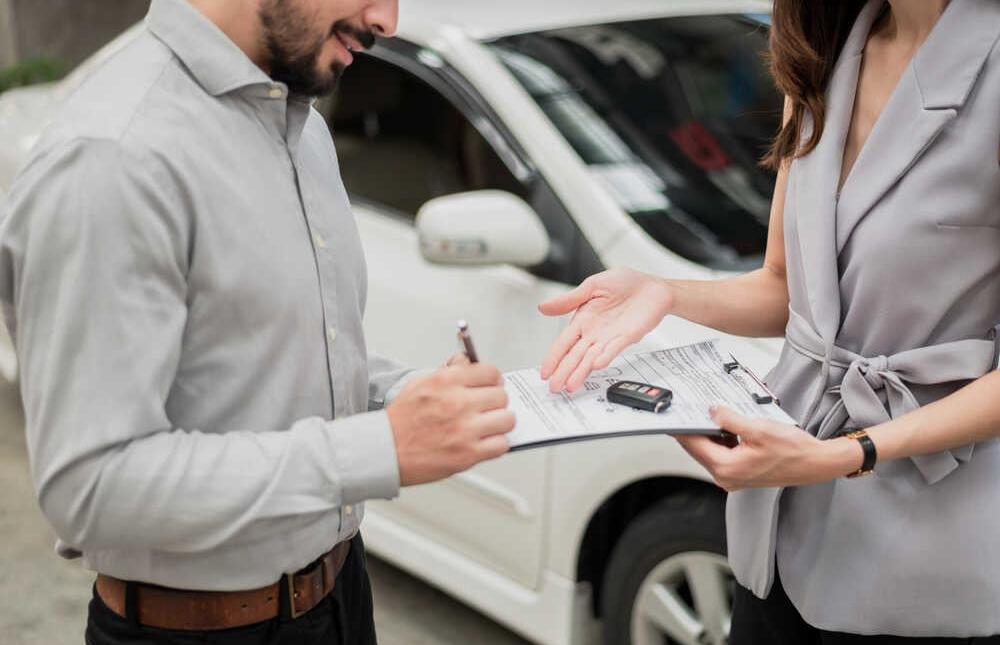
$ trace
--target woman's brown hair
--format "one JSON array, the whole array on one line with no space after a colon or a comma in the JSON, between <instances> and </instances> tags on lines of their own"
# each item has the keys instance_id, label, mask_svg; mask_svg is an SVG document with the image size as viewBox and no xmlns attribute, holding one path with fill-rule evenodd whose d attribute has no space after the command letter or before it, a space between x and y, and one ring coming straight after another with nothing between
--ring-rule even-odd
<instances>
[{"instance_id":1,"label":"woman's brown hair","mask_svg":"<svg viewBox=\"0 0 1000 645\"><path fill-rule=\"evenodd\" d=\"M805 155L814 149L820 140L825 124L826 90L835 65L852 27L866 0L843 0L829 1L807 0L774 0L772 27L770 37L770 67L778 89L788 98L790 113L763 160L764 165L777 169L786 160ZM803 142L807 112L813 124L807 140Z\"/></svg>"}]
</instances>

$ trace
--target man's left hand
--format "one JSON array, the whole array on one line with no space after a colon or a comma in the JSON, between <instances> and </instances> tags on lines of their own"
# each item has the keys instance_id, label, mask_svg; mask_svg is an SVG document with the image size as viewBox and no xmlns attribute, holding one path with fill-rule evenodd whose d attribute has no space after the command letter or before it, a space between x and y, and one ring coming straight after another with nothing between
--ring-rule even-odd
<instances>
[{"instance_id":1,"label":"man's left hand","mask_svg":"<svg viewBox=\"0 0 1000 645\"><path fill-rule=\"evenodd\" d=\"M847 475L861 467L863 454L859 443L848 439L821 440L797 427L765 419L746 417L726 408L712 410L712 417L720 427L736 436L740 442L734 447L728 447L706 436L677 437L686 451L707 469L720 487L730 492L747 488L796 486L819 483Z\"/></svg>"}]
</instances>

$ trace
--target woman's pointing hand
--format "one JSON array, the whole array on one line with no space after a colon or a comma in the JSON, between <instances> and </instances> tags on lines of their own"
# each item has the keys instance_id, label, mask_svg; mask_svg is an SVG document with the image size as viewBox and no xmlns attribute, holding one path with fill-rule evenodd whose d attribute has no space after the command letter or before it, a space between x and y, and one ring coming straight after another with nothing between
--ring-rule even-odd
<instances>
[{"instance_id":1,"label":"woman's pointing hand","mask_svg":"<svg viewBox=\"0 0 1000 645\"><path fill-rule=\"evenodd\" d=\"M651 275L627 269L614 269L590 277L574 290L546 301L539 306L541 313L550 316L559 316L575 312L570 323L556 339L542 365L541 376L548 380L551 392L578 389L593 370L604 368L626 347L642 338L658 325L671 308L672 302L671 290L666 281Z\"/></svg>"}]
</instances>

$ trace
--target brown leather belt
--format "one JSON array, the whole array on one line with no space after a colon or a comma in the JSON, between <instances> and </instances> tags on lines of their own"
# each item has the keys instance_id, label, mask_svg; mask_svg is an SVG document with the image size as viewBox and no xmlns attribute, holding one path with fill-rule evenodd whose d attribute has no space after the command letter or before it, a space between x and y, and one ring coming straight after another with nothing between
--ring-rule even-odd
<instances>
[{"instance_id":1,"label":"brown leather belt","mask_svg":"<svg viewBox=\"0 0 1000 645\"><path fill-rule=\"evenodd\" d=\"M310 566L294 574L288 574L272 585L254 590L225 592L188 591L135 583L134 615L139 624L157 628L194 631L228 629L249 625L281 617L294 619L313 609L333 590L338 576L350 551L351 545L350 541L341 543ZM128 618L127 601L129 583L100 573L97 578L96 589L98 595L108 608L123 618Z\"/></svg>"}]
</instances>

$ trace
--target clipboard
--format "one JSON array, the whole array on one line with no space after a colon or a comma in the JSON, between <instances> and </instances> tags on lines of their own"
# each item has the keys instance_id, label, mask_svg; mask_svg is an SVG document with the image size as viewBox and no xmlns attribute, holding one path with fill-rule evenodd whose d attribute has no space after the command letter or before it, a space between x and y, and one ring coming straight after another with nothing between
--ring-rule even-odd
<instances>
[{"instance_id":1,"label":"clipboard","mask_svg":"<svg viewBox=\"0 0 1000 645\"><path fill-rule=\"evenodd\" d=\"M536 370L523 370L505 375L511 407L518 419L518 424L510 438L512 452L567 443L623 437L654 435L701 435L730 439L732 435L720 429L708 416L709 404L728 405L749 416L763 417L791 424L796 422L781 409L778 398L755 372L722 348L721 341L713 340L691 345L620 357L607 369L592 375L585 390L572 395L565 393L551 395ZM669 410L660 413L646 412L608 403L601 395L610 385L622 380L635 380L674 391L674 402Z\"/></svg>"}]
</instances>

